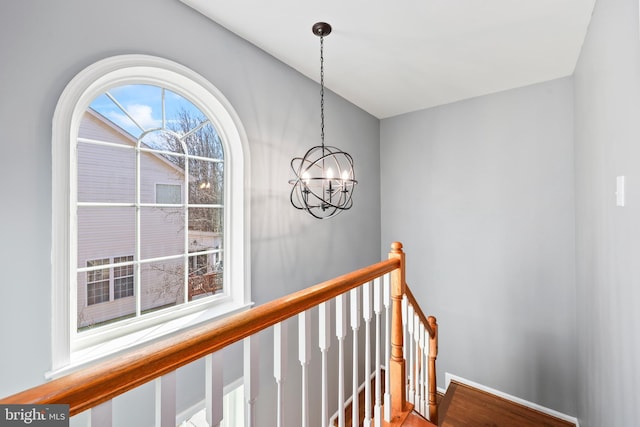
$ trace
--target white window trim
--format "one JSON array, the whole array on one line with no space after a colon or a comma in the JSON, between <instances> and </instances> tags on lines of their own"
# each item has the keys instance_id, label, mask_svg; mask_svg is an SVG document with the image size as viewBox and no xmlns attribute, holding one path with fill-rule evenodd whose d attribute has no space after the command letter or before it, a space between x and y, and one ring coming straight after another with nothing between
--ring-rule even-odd
<instances>
[{"instance_id":1,"label":"white window trim","mask_svg":"<svg viewBox=\"0 0 640 427\"><path fill-rule=\"evenodd\" d=\"M177 63L161 58L145 55L122 55L104 59L91 65L79 73L66 87L60 97L53 116L52 139L52 361L52 371L45 376L52 378L74 370L83 364L108 354L113 354L140 343L135 336L146 336L150 339L168 334L197 323L238 311L250 305L250 198L247 190L250 186L250 161L247 137L238 115L224 95L204 77ZM76 305L71 303L71 286L78 286L74 271L77 262L75 226L76 218L71 216L76 202L77 171L74 165L76 141L82 116L94 98L109 88L131 83L163 86L172 91L183 94L211 120L224 145L226 163L234 166L225 168L225 224L232 224L225 227L225 283L243 284L243 286L225 286L226 295L216 304L188 304L185 311L189 315L166 322L154 336L143 331L113 340L106 349L103 344L98 353L89 348L81 354L72 353L72 341L76 326ZM104 342L105 338L96 336L96 341ZM239 246L231 242L243 242Z\"/></svg>"}]
</instances>

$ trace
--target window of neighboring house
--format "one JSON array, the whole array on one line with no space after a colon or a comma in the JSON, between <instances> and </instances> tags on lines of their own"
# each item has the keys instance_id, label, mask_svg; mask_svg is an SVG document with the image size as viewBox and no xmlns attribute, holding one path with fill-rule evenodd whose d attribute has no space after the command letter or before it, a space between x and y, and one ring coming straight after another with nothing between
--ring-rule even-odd
<instances>
[{"instance_id":1,"label":"window of neighboring house","mask_svg":"<svg viewBox=\"0 0 640 427\"><path fill-rule=\"evenodd\" d=\"M134 257L132 256L116 257L114 259L114 264L116 264L113 269L114 273L113 275L114 279L114 299L118 299L135 295L134 294Z\"/></svg>"},{"instance_id":2,"label":"window of neighboring house","mask_svg":"<svg viewBox=\"0 0 640 427\"><path fill-rule=\"evenodd\" d=\"M184 317L205 321L250 305L249 286L248 199L243 192L248 182L246 173L248 162L245 134L235 113L226 99L204 78L178 64L158 58L140 55L127 55L100 61L81 72L63 92L54 115L53 150L54 297L53 376L92 357L92 347L102 345L100 355L118 351L143 339L154 339L159 330L168 333L193 324Z\"/></svg>"},{"instance_id":3,"label":"window of neighboring house","mask_svg":"<svg viewBox=\"0 0 640 427\"><path fill-rule=\"evenodd\" d=\"M87 306L109 301L110 276L108 268L101 268L101 266L109 264L109 258L103 259L91 260L87 261L87 268L91 270L87 270Z\"/></svg>"},{"instance_id":4,"label":"window of neighboring house","mask_svg":"<svg viewBox=\"0 0 640 427\"><path fill-rule=\"evenodd\" d=\"M180 185L172 184L156 184L156 204L178 204L182 203L182 189Z\"/></svg>"},{"instance_id":5,"label":"window of neighboring house","mask_svg":"<svg viewBox=\"0 0 640 427\"><path fill-rule=\"evenodd\" d=\"M87 289L86 293L87 299L87 306L101 303L134 295L134 281L133 256L113 257L113 267L110 266L110 258L91 260L86 261L86 270ZM110 283L113 279L113 285Z\"/></svg>"}]
</instances>

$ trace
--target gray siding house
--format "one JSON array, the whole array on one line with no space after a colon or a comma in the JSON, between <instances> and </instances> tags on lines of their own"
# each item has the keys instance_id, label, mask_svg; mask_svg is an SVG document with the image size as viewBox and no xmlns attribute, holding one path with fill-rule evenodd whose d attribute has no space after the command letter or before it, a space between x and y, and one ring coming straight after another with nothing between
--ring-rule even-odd
<instances>
[{"instance_id":1,"label":"gray siding house","mask_svg":"<svg viewBox=\"0 0 640 427\"><path fill-rule=\"evenodd\" d=\"M118 208L80 205L77 212L78 230L78 268L117 264L112 267L78 273L77 283L78 321L79 329L135 314L134 273L133 262L135 250L135 210L131 207ZM107 202L124 202L134 200L136 168L134 150L136 139L98 112L88 108L80 125L77 154L78 160L78 203ZM140 237L143 259L151 259L182 253L186 230L182 209L167 207L143 207L141 211L141 224ZM160 204L183 203L184 171L162 156L154 153L142 152L140 170L140 203L145 204ZM182 259L147 263L141 269L141 310L145 312L181 303L184 299L184 271ZM216 274L217 254L194 256L189 265L189 297L215 293L207 277ZM189 251L194 252L221 247L221 234L190 229L189 234ZM122 145L122 148L85 142L88 140Z\"/></svg>"}]
</instances>

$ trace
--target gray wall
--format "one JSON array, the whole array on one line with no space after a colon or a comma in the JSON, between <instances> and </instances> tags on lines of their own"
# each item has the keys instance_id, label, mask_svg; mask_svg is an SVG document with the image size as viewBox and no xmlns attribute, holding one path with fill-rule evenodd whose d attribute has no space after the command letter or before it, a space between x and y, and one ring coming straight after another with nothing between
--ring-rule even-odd
<instances>
[{"instance_id":1,"label":"gray wall","mask_svg":"<svg viewBox=\"0 0 640 427\"><path fill-rule=\"evenodd\" d=\"M596 3L592 20L574 76L575 112L576 223L579 367L578 410L581 427L614 426L636 426L640 417L637 392L640 388L640 234L640 102L640 47L638 21L638 2L634 0L601 0ZM626 207L615 207L615 176L626 176Z\"/></svg>"},{"instance_id":2,"label":"gray wall","mask_svg":"<svg viewBox=\"0 0 640 427\"><path fill-rule=\"evenodd\" d=\"M407 255L407 281L426 312L437 316L440 323L439 386L443 387L445 371L569 414L576 414L575 384L576 331L574 237L572 80L566 78L382 120L381 126L382 242L397 239L403 242Z\"/></svg>"},{"instance_id":3,"label":"gray wall","mask_svg":"<svg viewBox=\"0 0 640 427\"><path fill-rule=\"evenodd\" d=\"M320 223L293 210L288 203L289 160L318 142L317 85L174 0L115 0L108 2L26 0L0 3L0 112L2 161L0 197L4 209L0 223L0 341L0 397L42 382L50 366L51 270L51 120L58 97L70 79L89 64L113 54L142 53L161 56L181 63L204 75L225 94L238 112L248 134L252 163L252 279L254 300L260 303L380 259L393 239L402 241L408 254L408 282L428 313L438 315L441 327L439 374L441 387L447 371L579 417L582 427L633 425L640 416L635 392L640 386L640 311L634 309L640 299L639 227L640 171L639 167L640 57L637 1L633 0L600 0L597 5L574 78L558 80L383 120L379 129L379 121L328 92L327 97L327 139L354 155L359 180L354 211ZM263 394L260 414L271 412L271 354L267 351L261 359ZM615 176L627 177L627 207L614 207ZM292 332L288 383L298 384L294 336ZM199 374L201 366L191 367L180 373L179 385ZM151 405L149 386L134 393ZM265 332L259 338L268 348L272 335ZM298 414L289 410L290 423L295 426ZM143 425L150 417L141 415L134 423ZM115 405L127 409L126 398ZM287 391L295 401L300 393Z\"/></svg>"},{"instance_id":4,"label":"gray wall","mask_svg":"<svg viewBox=\"0 0 640 427\"><path fill-rule=\"evenodd\" d=\"M290 160L319 142L318 85L175 0L115 0L107 2L76 0L57 1L30 0L0 3L0 117L3 160L0 170L3 215L0 224L0 269L3 273L0 286L0 397L43 382L43 374L51 368L50 332L51 328L51 123L56 101L67 83L80 71L97 60L116 54L139 53L161 56L180 63L203 75L222 91L237 111L247 133L251 152L251 198L252 289L254 302L261 303L379 260L380 249L379 144L379 121L330 92L326 94L326 140L350 152L355 160L359 182L353 210L323 223L295 210L289 203ZM263 359L263 385L273 381L268 353ZM300 384L293 371L290 384ZM296 337L293 333L291 346L295 348ZM272 407L263 406L259 410L272 411ZM287 415L298 419L293 409Z\"/></svg>"}]
</instances>

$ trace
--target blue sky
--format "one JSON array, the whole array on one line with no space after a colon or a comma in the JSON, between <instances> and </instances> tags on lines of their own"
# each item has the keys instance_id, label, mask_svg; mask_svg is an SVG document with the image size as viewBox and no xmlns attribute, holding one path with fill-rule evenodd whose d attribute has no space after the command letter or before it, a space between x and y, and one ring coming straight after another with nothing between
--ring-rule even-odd
<instances>
[{"instance_id":1,"label":"blue sky","mask_svg":"<svg viewBox=\"0 0 640 427\"><path fill-rule=\"evenodd\" d=\"M161 127L162 119L162 89L156 86L146 85L126 85L113 88L109 92L124 109L146 130ZM113 101L104 94L98 97L91 103L91 107L130 133L137 138L142 132ZM184 109L192 113L192 117L199 117L204 115L192 103L176 93L165 89L165 97L166 119L169 123L174 117L177 111Z\"/></svg>"}]
</instances>

